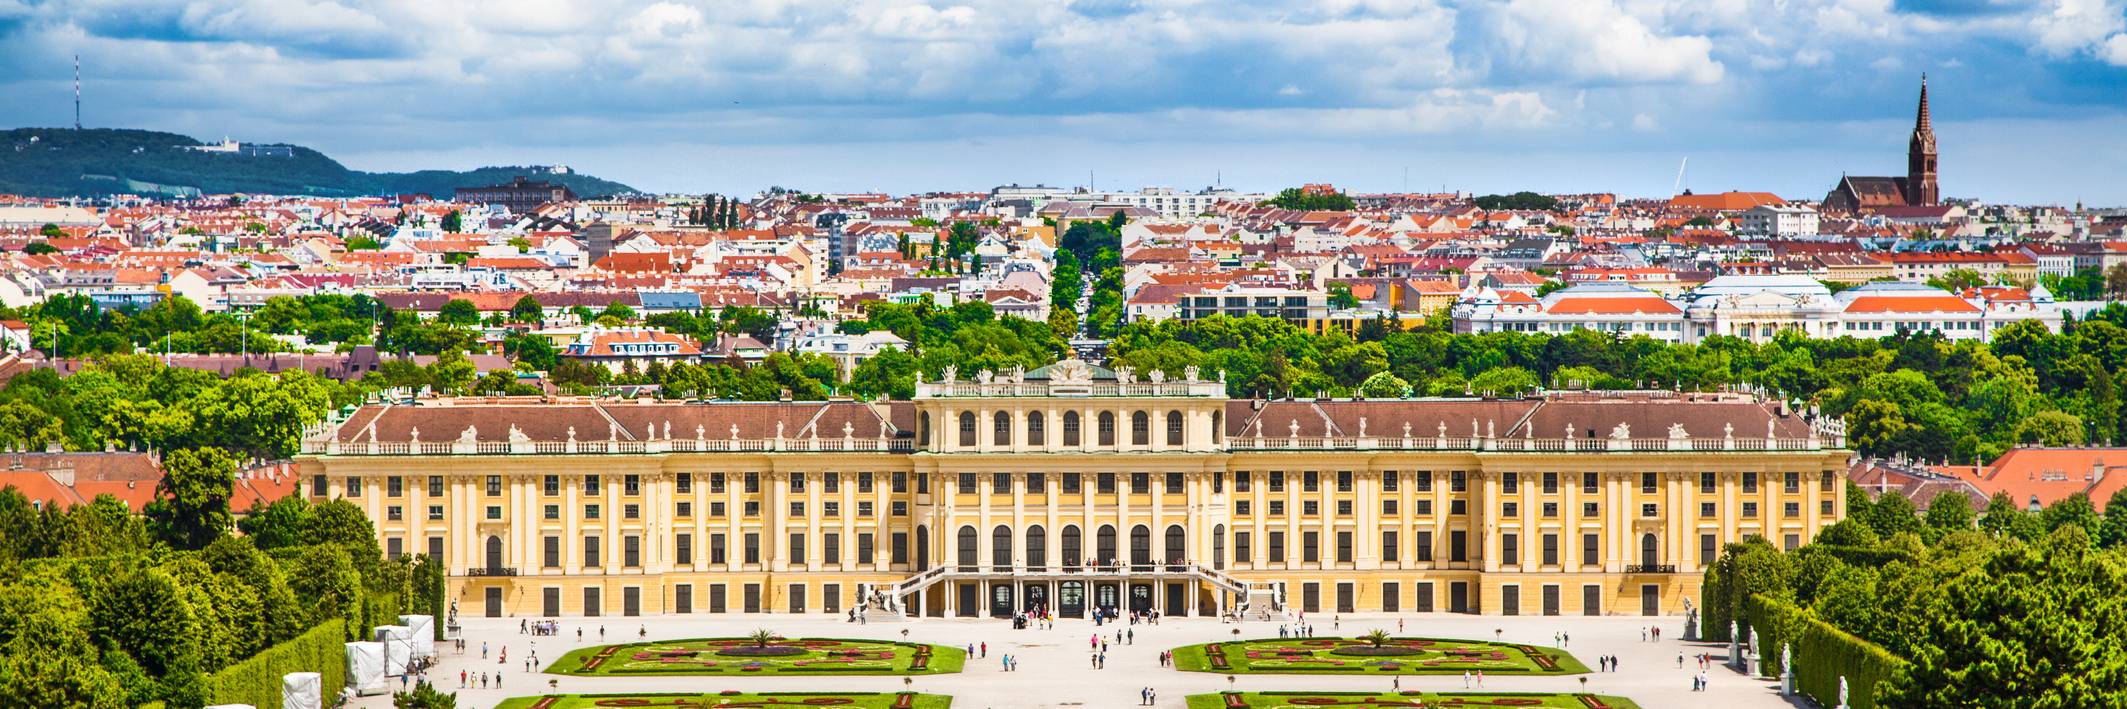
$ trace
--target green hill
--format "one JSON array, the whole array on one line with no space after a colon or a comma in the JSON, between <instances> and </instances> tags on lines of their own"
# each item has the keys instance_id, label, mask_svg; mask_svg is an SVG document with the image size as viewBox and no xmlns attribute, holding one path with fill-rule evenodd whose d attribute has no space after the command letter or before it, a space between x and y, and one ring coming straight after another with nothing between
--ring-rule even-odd
<instances>
[{"instance_id":1,"label":"green hill","mask_svg":"<svg viewBox=\"0 0 2127 709\"><path fill-rule=\"evenodd\" d=\"M317 151L298 146L266 146L263 153L219 153L185 149L203 144L187 136L153 131L113 129L26 128L0 131L0 192L43 197L90 196L117 193L175 195L241 193L352 196L424 193L446 199L455 188L500 184L520 175L565 185L582 197L601 196L638 192L626 185L581 174L547 174L544 168L512 166L485 167L469 171L429 170L407 173L372 173L349 169Z\"/></svg>"}]
</instances>

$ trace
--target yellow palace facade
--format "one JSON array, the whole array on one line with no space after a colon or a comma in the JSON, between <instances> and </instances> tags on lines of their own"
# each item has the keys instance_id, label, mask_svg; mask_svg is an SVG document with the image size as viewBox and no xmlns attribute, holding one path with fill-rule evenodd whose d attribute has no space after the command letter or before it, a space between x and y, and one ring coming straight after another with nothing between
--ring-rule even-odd
<instances>
[{"instance_id":1,"label":"yellow palace facade","mask_svg":"<svg viewBox=\"0 0 2127 709\"><path fill-rule=\"evenodd\" d=\"M1840 427L1740 393L1573 392L1518 399L1236 400L1195 372L1144 376L1068 360L1041 369L922 383L913 402L670 403L579 399L430 399L363 407L308 432L299 464L312 499L346 498L367 509L387 553L440 556L462 613L520 617L762 612L992 616L1036 608L1076 618L1100 608L1199 616L1238 611L1656 614L1682 612L1721 546L1755 534L1787 548L1803 544L1842 513L1848 459Z\"/></svg>"}]
</instances>

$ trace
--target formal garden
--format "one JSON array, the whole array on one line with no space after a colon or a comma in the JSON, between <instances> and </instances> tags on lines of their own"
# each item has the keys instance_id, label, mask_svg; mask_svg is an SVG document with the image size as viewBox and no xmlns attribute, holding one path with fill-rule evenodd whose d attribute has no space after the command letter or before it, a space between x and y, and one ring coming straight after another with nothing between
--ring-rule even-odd
<instances>
[{"instance_id":1,"label":"formal garden","mask_svg":"<svg viewBox=\"0 0 2127 709\"><path fill-rule=\"evenodd\" d=\"M845 707L851 709L945 709L953 703L949 696L905 692L891 693L764 692L749 693L728 691L708 694L676 693L642 694L565 694L510 698L500 703L496 709L576 709L652 707L680 707L686 709L722 709L796 707Z\"/></svg>"},{"instance_id":2,"label":"formal garden","mask_svg":"<svg viewBox=\"0 0 2127 709\"><path fill-rule=\"evenodd\" d=\"M1588 668L1563 650L1529 645L1478 641L1390 636L1379 630L1358 638L1321 637L1232 641L1186 646L1175 650L1175 665L1180 670L1225 673L1325 673L1458 674L1467 671L1509 674L1555 675L1588 673Z\"/></svg>"},{"instance_id":3,"label":"formal garden","mask_svg":"<svg viewBox=\"0 0 2127 709\"><path fill-rule=\"evenodd\" d=\"M854 674L862 675L916 675L960 672L966 658L964 649L896 641L816 638L785 639L763 629L745 638L711 638L647 642L590 647L569 652L546 669L549 673L577 675Z\"/></svg>"},{"instance_id":4,"label":"formal garden","mask_svg":"<svg viewBox=\"0 0 2127 709\"><path fill-rule=\"evenodd\" d=\"M1498 693L1446 693L1408 691L1395 693L1343 692L1232 692L1192 695L1186 699L1189 709L1309 709L1334 706L1392 708L1403 707L1433 709L1461 707L1509 707L1529 709L1638 709L1638 705L1623 697L1589 694Z\"/></svg>"}]
</instances>

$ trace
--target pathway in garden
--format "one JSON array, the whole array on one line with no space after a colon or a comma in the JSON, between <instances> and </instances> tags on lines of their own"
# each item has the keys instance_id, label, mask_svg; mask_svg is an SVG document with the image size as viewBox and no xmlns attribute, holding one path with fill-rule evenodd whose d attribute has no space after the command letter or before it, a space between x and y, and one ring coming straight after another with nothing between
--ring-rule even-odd
<instances>
[{"instance_id":1,"label":"pathway in garden","mask_svg":"<svg viewBox=\"0 0 2127 709\"><path fill-rule=\"evenodd\" d=\"M915 677L913 687L919 691L953 695L955 709L1136 706L1141 687L1155 687L1161 707L1184 707L1184 696L1228 689L1226 676L1159 667L1157 653L1183 645L1230 639L1234 625L1198 618L1168 620L1159 625L1106 625L1096 629L1090 621L1061 620L1053 630L1013 630L1006 620L933 619L904 623L850 624L835 615L687 615L561 619L562 636L538 638L517 634L518 618L467 618L468 652L458 656L444 646L441 666L431 674L442 689L456 692L458 670L503 672L503 688L462 690L459 708L488 709L506 697L544 693L551 678L562 692L773 691L898 691L903 685L899 676L675 677L591 677L525 674L523 660L536 644L541 662L552 662L568 650L599 643L597 629L604 625L609 643L635 641L638 629L647 629L650 639L742 636L764 626L788 637L841 637L898 639L901 628L910 629L909 640L957 646L988 642L988 657L970 656L964 673ZM1599 654L1619 657L1621 672L1588 674L1587 691L1630 698L1646 709L1770 709L1791 705L1778 695L1776 683L1749 678L1715 664L1708 693L1690 692L1693 652L1724 654L1727 648L1681 642L1682 618L1543 616L1498 617L1445 614L1346 615L1336 630L1325 613L1316 619L1319 636L1356 636L1378 627L1393 630L1399 617L1406 625L1401 635L1490 640L1498 629L1506 641L1552 646L1555 631L1571 634L1566 649L1592 668ZM1242 690L1387 690L1389 676L1238 675L1233 687ZM1527 677L1487 676L1485 690L1553 692L1580 691L1579 676ZM1405 689L1460 691L1462 677L1403 675ZM1106 669L1091 669L1087 644L1096 630L1111 640ZM1277 625L1258 621L1242 624L1243 637L1276 637ZM358 699L354 707L388 709L388 694ZM1641 642L1641 631L1651 624L1659 624L1667 637L1659 642ZM1002 672L998 661L1005 652L1020 657L1019 672ZM1135 645L1114 645L1113 634L1118 629L1136 630ZM500 663L495 659L505 645L512 662ZM481 642L489 644L489 660L480 660ZM584 643L573 640L578 626L586 630ZM1687 654L1684 670L1677 668L1677 654Z\"/></svg>"}]
</instances>

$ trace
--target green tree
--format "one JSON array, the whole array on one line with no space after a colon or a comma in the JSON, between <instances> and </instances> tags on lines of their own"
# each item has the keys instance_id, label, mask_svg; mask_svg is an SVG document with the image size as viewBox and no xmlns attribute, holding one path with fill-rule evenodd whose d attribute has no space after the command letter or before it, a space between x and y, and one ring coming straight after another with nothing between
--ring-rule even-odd
<instances>
[{"instance_id":1,"label":"green tree","mask_svg":"<svg viewBox=\"0 0 2127 709\"><path fill-rule=\"evenodd\" d=\"M1967 531L1974 527L1976 517L1971 498L1956 492L1947 492L1936 495L1931 500L1924 516L1927 527L1939 534Z\"/></svg>"},{"instance_id":2,"label":"green tree","mask_svg":"<svg viewBox=\"0 0 2127 709\"><path fill-rule=\"evenodd\" d=\"M1360 303L1353 293L1350 283L1330 283L1328 287L1328 303L1332 308L1350 309L1359 307Z\"/></svg>"},{"instance_id":3,"label":"green tree","mask_svg":"<svg viewBox=\"0 0 2127 709\"><path fill-rule=\"evenodd\" d=\"M463 225L462 216L459 210L453 209L448 212L442 217L440 226L445 232L456 233L463 231Z\"/></svg>"},{"instance_id":4,"label":"green tree","mask_svg":"<svg viewBox=\"0 0 2127 709\"><path fill-rule=\"evenodd\" d=\"M119 709L126 706L126 694L115 678L100 664L87 629L87 614L70 591L39 598L35 608L22 608L9 620L12 626L0 652L0 695L8 706L33 707L79 707L87 709Z\"/></svg>"},{"instance_id":5,"label":"green tree","mask_svg":"<svg viewBox=\"0 0 2127 709\"><path fill-rule=\"evenodd\" d=\"M444 693L424 680L407 692L395 692L392 699L394 709L456 709L455 693Z\"/></svg>"},{"instance_id":6,"label":"green tree","mask_svg":"<svg viewBox=\"0 0 2127 709\"><path fill-rule=\"evenodd\" d=\"M2043 411L2017 421L2013 434L2018 443L2034 443L2041 446L2057 447L2080 446L2085 442L2085 430L2082 420L2075 415L2060 411Z\"/></svg>"},{"instance_id":7,"label":"green tree","mask_svg":"<svg viewBox=\"0 0 2127 709\"><path fill-rule=\"evenodd\" d=\"M480 321L480 314L476 305L469 300L453 298L447 301L439 310L436 318L437 322L449 325L464 326L477 326Z\"/></svg>"},{"instance_id":8,"label":"green tree","mask_svg":"<svg viewBox=\"0 0 2127 709\"><path fill-rule=\"evenodd\" d=\"M1522 191L1507 195L1486 195L1475 198L1474 202L1478 207L1488 210L1509 210L1554 211L1559 208L1559 201L1551 197L1527 191Z\"/></svg>"},{"instance_id":9,"label":"green tree","mask_svg":"<svg viewBox=\"0 0 2127 709\"><path fill-rule=\"evenodd\" d=\"M24 246L22 251L26 255L43 255L61 253L58 248L45 241L33 241Z\"/></svg>"},{"instance_id":10,"label":"green tree","mask_svg":"<svg viewBox=\"0 0 2127 709\"><path fill-rule=\"evenodd\" d=\"M519 298L512 306L510 313L511 319L516 322L537 324L543 320L544 314L543 307L537 299L528 294Z\"/></svg>"},{"instance_id":11,"label":"green tree","mask_svg":"<svg viewBox=\"0 0 2127 709\"><path fill-rule=\"evenodd\" d=\"M1355 203L1348 195L1336 192L1306 192L1299 188L1286 188L1277 195L1264 203L1286 209L1318 211L1352 211L1355 207Z\"/></svg>"},{"instance_id":12,"label":"green tree","mask_svg":"<svg viewBox=\"0 0 2127 709\"><path fill-rule=\"evenodd\" d=\"M237 468L236 460L223 450L215 448L171 449L164 457L164 477L158 488L158 498L149 504L146 511L164 540L173 546L183 549L201 549L228 532L233 522L229 501Z\"/></svg>"}]
</instances>

